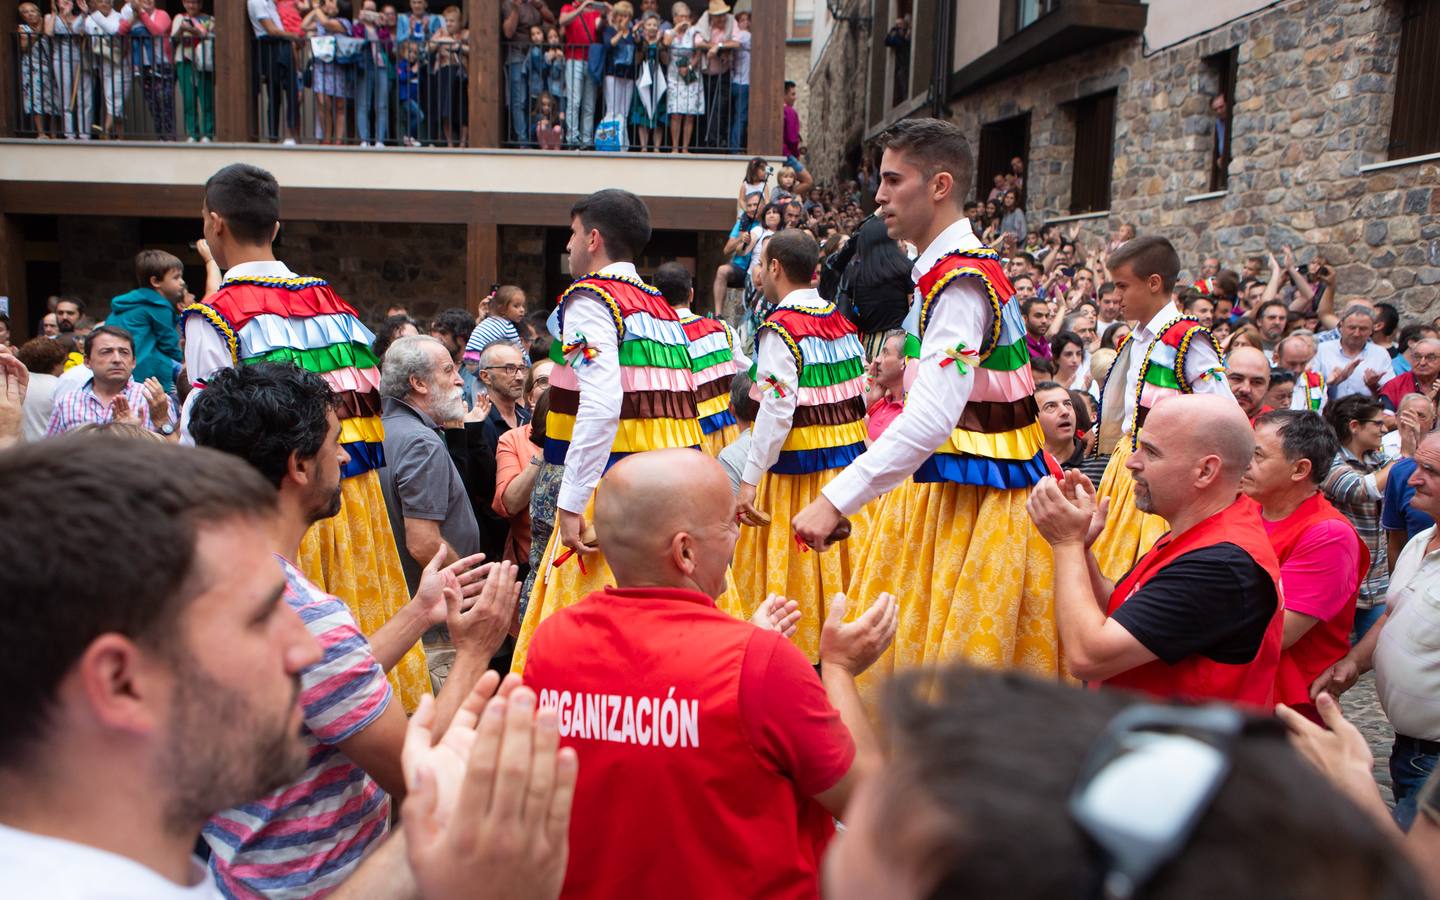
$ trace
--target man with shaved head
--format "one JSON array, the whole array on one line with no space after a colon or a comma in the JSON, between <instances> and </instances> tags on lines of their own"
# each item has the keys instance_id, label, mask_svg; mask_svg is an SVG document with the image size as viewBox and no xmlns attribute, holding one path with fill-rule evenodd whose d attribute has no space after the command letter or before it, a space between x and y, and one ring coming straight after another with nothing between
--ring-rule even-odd
<instances>
[{"instance_id":1,"label":"man with shaved head","mask_svg":"<svg viewBox=\"0 0 1440 900\"><path fill-rule=\"evenodd\" d=\"M1033 491L1027 508L1054 553L1057 621L1071 673L1090 682L1145 692L1164 698L1225 701L1270 710L1283 636L1278 562L1254 503L1237 495L1254 450L1254 435L1245 414L1227 397L1190 395L1167 398L1151 410L1127 466L1133 478L1135 506L1165 519L1170 528L1117 584L1104 578L1089 547L1104 527L1108 503L1097 503L1093 487L1083 474L1072 469L1061 482L1047 476Z\"/></svg>"},{"instance_id":2,"label":"man with shaved head","mask_svg":"<svg viewBox=\"0 0 1440 900\"><path fill-rule=\"evenodd\" d=\"M600 483L593 506L598 543L618 586L597 591L544 620L533 635L524 680L557 712L562 744L575 747L581 762L570 829L584 839L572 845L562 897L613 897L619 885L632 896L735 897L816 897L820 858L860 776L879 760L854 680L880 656L895 634L899 605L886 593L852 622L845 622L846 598L835 594L819 638L820 675L782 633L794 629L796 604L770 598L761 608L766 629L731 617L716 607L738 535L738 503L722 465L696 450L674 449L633 454L619 461Z\"/></svg>"},{"instance_id":3,"label":"man with shaved head","mask_svg":"<svg viewBox=\"0 0 1440 900\"><path fill-rule=\"evenodd\" d=\"M1253 347L1237 347L1228 354L1225 362L1226 378L1233 396L1246 416L1252 421L1262 412L1268 411L1262 404L1269 386L1271 367L1263 352Z\"/></svg>"}]
</instances>

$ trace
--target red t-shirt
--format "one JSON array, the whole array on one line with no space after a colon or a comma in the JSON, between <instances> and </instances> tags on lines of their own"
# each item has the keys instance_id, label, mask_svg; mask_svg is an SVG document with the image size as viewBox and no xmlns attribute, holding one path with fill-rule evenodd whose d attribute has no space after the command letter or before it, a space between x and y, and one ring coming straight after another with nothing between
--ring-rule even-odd
<instances>
[{"instance_id":1,"label":"red t-shirt","mask_svg":"<svg viewBox=\"0 0 1440 900\"><path fill-rule=\"evenodd\" d=\"M602 28L602 11L593 5L568 22L564 27L565 59L585 61L588 57L588 45L598 41ZM561 7L561 18L580 7L580 3L568 3Z\"/></svg>"},{"instance_id":2,"label":"red t-shirt","mask_svg":"<svg viewBox=\"0 0 1440 900\"><path fill-rule=\"evenodd\" d=\"M867 409L867 436L870 443L874 444L885 430L903 410L903 404L888 397L878 400Z\"/></svg>"},{"instance_id":3,"label":"red t-shirt","mask_svg":"<svg viewBox=\"0 0 1440 900\"><path fill-rule=\"evenodd\" d=\"M524 679L558 715L562 744L576 748L581 766L571 821L572 843L563 897L643 896L813 898L819 893L819 863L833 830L833 819L812 797L833 787L852 766L854 743L805 655L781 636L726 615L705 595L681 589L605 589L550 617L536 631L527 658Z\"/></svg>"}]
</instances>

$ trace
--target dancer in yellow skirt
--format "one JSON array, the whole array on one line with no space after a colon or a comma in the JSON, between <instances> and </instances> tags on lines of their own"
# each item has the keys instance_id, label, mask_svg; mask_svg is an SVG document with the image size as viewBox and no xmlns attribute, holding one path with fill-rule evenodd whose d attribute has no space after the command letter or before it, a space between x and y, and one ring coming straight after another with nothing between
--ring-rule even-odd
<instances>
[{"instance_id":1,"label":"dancer in yellow skirt","mask_svg":"<svg viewBox=\"0 0 1440 900\"><path fill-rule=\"evenodd\" d=\"M891 237L908 239L922 249L914 270L918 284L907 325L915 366L904 409L874 444L822 490L822 495L792 520L797 535L821 549L839 520L884 493L850 583L850 596L863 602L888 591L900 601L900 626L892 649L867 674L862 691L873 702L877 683L895 669L962 659L981 666L1019 669L1050 678L1062 674L1053 609L1051 554L1025 512L1027 492L1047 473L1020 310L994 251L983 247L960 208L974 173L966 137L956 125L933 119L909 119L887 131L876 200Z\"/></svg>"},{"instance_id":2,"label":"dancer in yellow skirt","mask_svg":"<svg viewBox=\"0 0 1440 900\"><path fill-rule=\"evenodd\" d=\"M605 189L581 200L572 207L569 252L572 271L588 272L565 291L551 320L552 358L558 365L551 371L545 449L546 462L566 467L557 499L556 527L542 557L513 658L512 670L522 672L529 641L539 623L557 610L576 603L591 592L615 582L586 525L593 496L604 470L627 454L655 449L696 447L702 442L688 341L677 314L656 289L640 280L632 261L650 240L649 210L637 196L623 190Z\"/></svg>"},{"instance_id":3,"label":"dancer in yellow skirt","mask_svg":"<svg viewBox=\"0 0 1440 900\"><path fill-rule=\"evenodd\" d=\"M672 261L661 265L654 274L654 284L677 314L687 337L696 383L697 410L704 439L701 447L712 456L716 456L739 436L740 428L730 406L730 386L737 371L748 371L751 361L740 349L737 335L726 321L695 315L690 308L694 293L692 274L682 263Z\"/></svg>"},{"instance_id":4,"label":"dancer in yellow skirt","mask_svg":"<svg viewBox=\"0 0 1440 900\"><path fill-rule=\"evenodd\" d=\"M279 187L271 173L239 163L220 170L206 183L203 231L216 262L227 270L220 290L186 309L184 319L186 373L197 389L219 369L258 362L287 362L320 374L340 399L341 443L351 459L342 471L340 511L337 515L315 522L305 534L296 563L313 584L345 601L365 635L373 635L410 601L379 481L378 468L384 464L378 388L379 369L370 347L374 337L357 318L355 311L320 278L299 276L274 257L271 244L278 228ZM409 712L431 688L424 652L418 641L389 672L390 682ZM191 391L182 425L188 424L188 410L200 391Z\"/></svg>"},{"instance_id":5,"label":"dancer in yellow skirt","mask_svg":"<svg viewBox=\"0 0 1440 900\"><path fill-rule=\"evenodd\" d=\"M751 373L760 404L738 495L742 527L734 555L733 567L737 596L755 606L771 593L797 602L802 615L794 641L813 663L818 661L820 631L830 597L847 589L855 553L864 541L869 523L866 507L851 516L851 537L827 553L817 553L794 539L789 519L815 499L824 485L865 450L864 353L854 326L808 284L818 262L819 247L805 231L785 230L765 242L756 276L768 301L778 304L759 328L756 367Z\"/></svg>"},{"instance_id":6,"label":"dancer in yellow skirt","mask_svg":"<svg viewBox=\"0 0 1440 900\"><path fill-rule=\"evenodd\" d=\"M1194 318L1183 316L1171 297L1180 266L1178 255L1167 239L1147 235L1130 240L1108 256L1108 267L1121 299L1125 319L1137 323L1119 349L1102 385L1096 452L1110 457L1096 495L1099 502L1110 500L1106 526L1092 548L1101 571L1107 579L1120 580L1169 528L1163 518L1138 510L1133 501L1133 482L1126 465L1148 411L1168 396L1192 393L1231 395L1220 361L1219 350L1210 332Z\"/></svg>"}]
</instances>

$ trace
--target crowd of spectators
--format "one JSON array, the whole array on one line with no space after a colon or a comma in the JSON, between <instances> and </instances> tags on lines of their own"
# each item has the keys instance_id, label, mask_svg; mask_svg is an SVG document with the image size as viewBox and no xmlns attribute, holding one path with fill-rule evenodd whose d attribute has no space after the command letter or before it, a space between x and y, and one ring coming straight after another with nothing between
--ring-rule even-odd
<instances>
[{"instance_id":1,"label":"crowd of spectators","mask_svg":"<svg viewBox=\"0 0 1440 900\"><path fill-rule=\"evenodd\" d=\"M504 0L497 11L504 64L504 146L665 152L730 151L746 146L749 111L750 0L739 0L734 9L722 0L670 3L663 15L657 0L576 0L555 10L543 0ZM253 34L252 84L258 100L257 135L261 140L367 146L463 146L468 139L470 26L459 3L438 8L426 0L244 0ZM21 2L16 39L22 132L40 138L92 139L131 136L208 141L215 137L216 22L199 0L178 0L173 14L155 0L58 0L51 4Z\"/></svg>"}]
</instances>

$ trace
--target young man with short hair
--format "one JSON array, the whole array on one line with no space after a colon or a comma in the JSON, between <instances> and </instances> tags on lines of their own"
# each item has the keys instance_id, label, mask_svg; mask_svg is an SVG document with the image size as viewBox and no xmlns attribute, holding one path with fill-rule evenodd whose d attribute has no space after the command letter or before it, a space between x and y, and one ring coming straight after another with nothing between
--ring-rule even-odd
<instances>
[{"instance_id":1,"label":"young man with short hair","mask_svg":"<svg viewBox=\"0 0 1440 900\"><path fill-rule=\"evenodd\" d=\"M378 471L384 464L377 361L370 348L375 336L324 279L298 275L274 257L272 243L279 229L280 188L273 174L239 162L218 170L205 184L202 212L204 235L215 261L226 274L218 291L183 311L186 371L195 388L186 399L187 414L208 379L221 369L260 361L289 362L318 373L343 397L341 441L350 457L341 481L342 507L339 515L314 523L294 562L322 590L345 598L363 632L371 635L402 608L408 593L388 518L377 513L385 507ZM392 681L407 709L413 709L430 685L423 652L418 645L391 672Z\"/></svg>"},{"instance_id":2,"label":"young man with short hair","mask_svg":"<svg viewBox=\"0 0 1440 900\"><path fill-rule=\"evenodd\" d=\"M157 379L166 393L175 393L175 378L184 361L178 333L179 305L185 300L186 290L181 260L167 252L159 250L143 250L135 257L136 290L113 298L106 324L121 327L130 332L135 343L135 378L142 382L152 377Z\"/></svg>"},{"instance_id":3,"label":"young man with short hair","mask_svg":"<svg viewBox=\"0 0 1440 900\"><path fill-rule=\"evenodd\" d=\"M1110 457L1098 490L1100 498L1110 498L1111 520L1094 545L1094 554L1106 578L1122 577L1167 528L1163 520L1137 508L1131 501L1133 484L1125 462L1136 447L1145 418L1162 399L1188 393L1231 395L1220 361L1219 348L1208 330L1195 319L1182 316L1172 298L1180 267L1179 256L1168 240L1157 236L1140 236L1111 252L1107 263L1120 300L1123 318L1136 323L1100 390L1097 454Z\"/></svg>"},{"instance_id":4,"label":"young man with short hair","mask_svg":"<svg viewBox=\"0 0 1440 900\"><path fill-rule=\"evenodd\" d=\"M813 501L826 484L865 450L864 355L855 326L808 284L818 260L818 246L806 231L784 230L766 240L757 276L762 292L774 308L758 329L756 361L751 370L761 400L738 498L742 529L734 551L734 581L737 594L752 608L771 593L800 603L801 619L794 641L812 662L818 661L820 631L826 599L846 590L854 568L854 553L863 545L869 526L869 506L850 514L851 538L822 555L795 544L790 527L791 517Z\"/></svg>"},{"instance_id":5,"label":"young man with short hair","mask_svg":"<svg viewBox=\"0 0 1440 900\"><path fill-rule=\"evenodd\" d=\"M1077 468L1084 456L1083 443L1076 438L1076 420L1074 402L1069 390L1055 381L1041 381L1036 384L1035 399L1038 409L1038 419L1045 435L1044 450L1058 462L1063 469Z\"/></svg>"},{"instance_id":6,"label":"young man with short hair","mask_svg":"<svg viewBox=\"0 0 1440 900\"><path fill-rule=\"evenodd\" d=\"M556 525L542 559L514 655L514 671L523 671L525 650L535 629L547 616L610 582L611 574L587 524L591 502L605 470L625 455L647 450L699 446L703 443L688 339L676 313L657 289L641 280L633 262L651 239L650 215L643 201L628 191L606 188L580 200L571 209L568 249L572 273L583 273L562 295L549 323L554 337L545 451L546 462L566 467L557 498Z\"/></svg>"},{"instance_id":7,"label":"young man with short hair","mask_svg":"<svg viewBox=\"0 0 1440 900\"><path fill-rule=\"evenodd\" d=\"M964 192L974 179L968 139L956 125L935 119L906 119L887 131L876 201L891 238L911 240L921 251L913 272L917 285L907 325L919 357L903 410L877 442L825 486L818 498L791 520L796 535L815 549L827 549L841 520L882 495L867 542L860 550L850 593L867 596L890 590L906 611L894 646L861 682L867 692L896 669L959 659L981 666L1018 669L1043 677L1058 677L1062 670L1054 621L1049 554L1023 509L1028 491L1044 475L1043 431L1038 424L1022 312L995 252L983 246L960 211Z\"/></svg>"}]
</instances>

